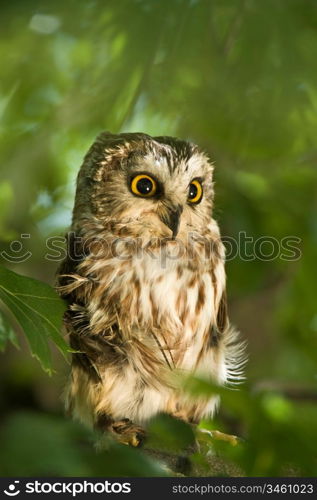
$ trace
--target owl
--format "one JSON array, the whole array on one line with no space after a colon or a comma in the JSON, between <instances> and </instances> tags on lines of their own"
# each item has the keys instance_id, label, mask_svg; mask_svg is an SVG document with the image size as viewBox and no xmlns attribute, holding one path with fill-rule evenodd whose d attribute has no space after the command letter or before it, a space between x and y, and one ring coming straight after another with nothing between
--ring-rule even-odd
<instances>
[{"instance_id":1,"label":"owl","mask_svg":"<svg viewBox=\"0 0 317 500\"><path fill-rule=\"evenodd\" d=\"M67 256L59 269L57 287L60 294L68 303L64 324L73 350L71 372L66 398L67 409L72 416L90 426L110 433L122 443L139 446L145 438L147 421L161 411L192 424L198 423L202 417L212 417L218 403L218 395L192 400L181 388L178 375L194 374L220 384L237 381L242 377L243 356L237 333L228 321L224 264L225 254L217 222L212 218L213 200L213 166L204 152L193 143L166 136L152 137L143 133L124 133L116 135L105 131L96 140L88 152L78 175L72 225L67 238Z\"/></svg>"}]
</instances>

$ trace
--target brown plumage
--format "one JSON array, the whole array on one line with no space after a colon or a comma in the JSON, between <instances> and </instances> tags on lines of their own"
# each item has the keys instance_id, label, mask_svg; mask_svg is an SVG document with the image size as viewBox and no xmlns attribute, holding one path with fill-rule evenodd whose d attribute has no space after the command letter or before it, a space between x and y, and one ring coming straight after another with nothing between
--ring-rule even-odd
<instances>
[{"instance_id":1,"label":"brown plumage","mask_svg":"<svg viewBox=\"0 0 317 500\"><path fill-rule=\"evenodd\" d=\"M170 137L151 137L142 133L114 135L102 132L86 155L78 176L76 197L71 230L68 236L68 255L58 272L58 290L69 305L64 319L71 345L77 352L73 354L72 371L67 396L67 406L72 415L91 425L110 431L122 441L137 446L143 438L146 421L158 412L166 412L191 422L197 422L204 416L212 416L218 397L193 402L183 394L172 375L177 370L198 374L219 383L240 379L243 358L235 330L231 328L228 321L225 290L224 251L216 221L212 217L213 189L212 175L213 167L206 156L196 145Z\"/></svg>"}]
</instances>

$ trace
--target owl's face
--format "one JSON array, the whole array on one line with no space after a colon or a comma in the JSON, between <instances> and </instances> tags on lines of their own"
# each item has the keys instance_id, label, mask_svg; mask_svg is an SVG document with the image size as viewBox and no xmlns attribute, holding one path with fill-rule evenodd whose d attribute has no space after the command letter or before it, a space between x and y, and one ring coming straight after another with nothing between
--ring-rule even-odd
<instances>
[{"instance_id":1,"label":"owl's face","mask_svg":"<svg viewBox=\"0 0 317 500\"><path fill-rule=\"evenodd\" d=\"M185 238L188 232L194 231L202 234L211 218L213 192L212 175L212 166L205 155L193 144L168 137L153 137L143 134L126 134L114 135L104 132L97 140L88 153L79 175L74 217L89 217L87 211L101 223L111 220L120 225L135 228L134 235L141 236L145 231L154 237L167 238Z\"/></svg>"}]
</instances>

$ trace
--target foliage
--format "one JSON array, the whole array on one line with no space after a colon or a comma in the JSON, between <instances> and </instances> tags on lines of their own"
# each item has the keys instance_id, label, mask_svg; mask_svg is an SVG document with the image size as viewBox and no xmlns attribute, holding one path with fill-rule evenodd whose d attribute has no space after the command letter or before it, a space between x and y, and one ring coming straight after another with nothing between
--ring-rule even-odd
<instances>
[{"instance_id":1,"label":"foliage","mask_svg":"<svg viewBox=\"0 0 317 500\"><path fill-rule=\"evenodd\" d=\"M110 442L106 451L97 454L94 449L94 437L80 426L71 422L65 422L64 418L28 412L22 412L18 414L13 414L9 420L5 422L0 433L2 445L0 453L0 466L2 475L39 476L102 476L106 473L112 476L138 476L142 475L151 476L161 476L165 473L156 463L144 456L137 450L132 450L125 446Z\"/></svg>"},{"instance_id":2,"label":"foliage","mask_svg":"<svg viewBox=\"0 0 317 500\"><path fill-rule=\"evenodd\" d=\"M207 150L215 164L216 195L214 212L225 238L234 238L237 253L227 263L229 305L232 318L248 340L250 360L247 370L247 384L238 391L217 388L204 381L192 380L187 386L193 397L202 392L221 392L221 412L215 420L202 425L240 435L245 441L235 447L220 442L202 443L202 451L190 457L199 474L221 473L259 475L293 473L303 475L316 475L316 411L317 322L315 272L317 253L316 195L317 67L314 61L317 43L317 6L315 0L82 0L78 1L16 0L2 7L0 49L3 72L0 85L0 171L0 237L1 243L0 298L7 306L0 315L1 387L0 467L4 474L118 475L123 474L147 475L163 473L145 453L114 445L97 456L90 445L92 437L78 426L62 419L59 399L66 365L53 351L52 362L48 340L66 355L67 346L59 333L63 306L49 285L64 251L61 236L70 222L76 172L89 145L100 131L143 131L157 135L174 135L193 140ZM152 422L153 442L173 451L188 443L193 431L163 416ZM21 326L34 354L49 373L54 365L58 375L48 379L26 355ZM276 251L272 258L266 249L260 259L252 256L258 238L270 237ZM297 238L294 258L281 248L287 237ZM240 237L244 233L253 240L246 249ZM59 246L52 249L51 236L59 236ZM220 471L212 457L225 458ZM114 456L122 468L114 468ZM18 352L11 344L22 346Z\"/></svg>"},{"instance_id":3,"label":"foliage","mask_svg":"<svg viewBox=\"0 0 317 500\"><path fill-rule=\"evenodd\" d=\"M3 267L0 267L0 297L6 305L13 313L23 329L27 337L33 356L37 358L41 363L44 369L51 373L52 367L48 339L51 339L64 355L71 349L61 336L62 319L62 315L65 309L65 305L50 286L37 280L21 276ZM5 329L6 321L7 320L3 319L2 340L3 344L8 340L16 343L16 337L10 326Z\"/></svg>"}]
</instances>

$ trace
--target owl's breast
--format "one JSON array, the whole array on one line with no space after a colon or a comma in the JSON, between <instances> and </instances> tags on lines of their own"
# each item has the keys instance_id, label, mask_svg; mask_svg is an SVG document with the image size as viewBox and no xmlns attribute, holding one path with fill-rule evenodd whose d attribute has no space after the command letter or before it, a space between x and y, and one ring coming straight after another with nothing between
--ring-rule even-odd
<instances>
[{"instance_id":1,"label":"owl's breast","mask_svg":"<svg viewBox=\"0 0 317 500\"><path fill-rule=\"evenodd\" d=\"M219 264L214 270L207 267L180 259L165 263L152 257L146 256L146 258L132 260L122 276L122 286L120 286L120 314L125 318L125 322L135 326L142 336L149 335L154 331L161 344L167 348L173 364L179 367L189 369L194 367L209 334L211 325L215 320L217 307L224 284L224 275L223 266Z\"/></svg>"}]
</instances>

